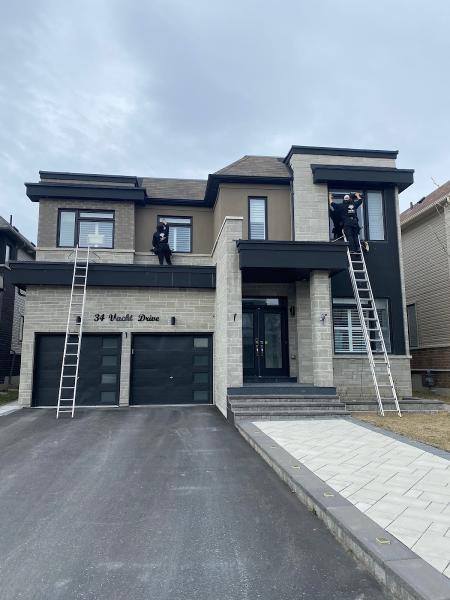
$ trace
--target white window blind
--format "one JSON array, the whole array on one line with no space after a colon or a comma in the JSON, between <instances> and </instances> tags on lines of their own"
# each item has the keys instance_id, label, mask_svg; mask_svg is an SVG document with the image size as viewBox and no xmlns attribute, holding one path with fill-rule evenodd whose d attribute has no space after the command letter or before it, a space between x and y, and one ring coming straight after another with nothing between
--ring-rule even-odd
<instances>
[{"instance_id":1,"label":"white window blind","mask_svg":"<svg viewBox=\"0 0 450 600\"><path fill-rule=\"evenodd\" d=\"M253 240L266 240L266 198L249 198L249 238Z\"/></svg>"},{"instance_id":2,"label":"white window blind","mask_svg":"<svg viewBox=\"0 0 450 600\"><path fill-rule=\"evenodd\" d=\"M367 210L368 214L369 236L369 240L385 240L383 206L383 197L381 191L367 191Z\"/></svg>"},{"instance_id":3,"label":"white window blind","mask_svg":"<svg viewBox=\"0 0 450 600\"><path fill-rule=\"evenodd\" d=\"M408 324L409 344L411 348L417 348L419 344L418 343L418 330L417 326L416 305L412 304L407 306L407 320Z\"/></svg>"},{"instance_id":4,"label":"white window blind","mask_svg":"<svg viewBox=\"0 0 450 600\"><path fill-rule=\"evenodd\" d=\"M79 247L85 247L90 246L94 247L111 248L113 247L113 222L91 221L79 221Z\"/></svg>"},{"instance_id":5,"label":"white window blind","mask_svg":"<svg viewBox=\"0 0 450 600\"><path fill-rule=\"evenodd\" d=\"M172 250L176 252L183 252L190 253L191 251L192 222L191 217L165 217L163 216L159 218L159 222L165 220L169 227L169 245Z\"/></svg>"},{"instance_id":6,"label":"white window blind","mask_svg":"<svg viewBox=\"0 0 450 600\"><path fill-rule=\"evenodd\" d=\"M338 298L340 299L333 299L333 319L335 350L336 353L366 352L364 338L355 301L356 300L350 298L346 299ZM388 303L387 299L376 299L375 302L380 323L387 352L391 351ZM375 352L382 352L381 342L373 342L372 349Z\"/></svg>"},{"instance_id":7,"label":"white window blind","mask_svg":"<svg viewBox=\"0 0 450 600\"><path fill-rule=\"evenodd\" d=\"M75 229L76 211L61 211L60 216L59 243L58 241L59 246L63 246L73 247L75 244Z\"/></svg>"}]
</instances>

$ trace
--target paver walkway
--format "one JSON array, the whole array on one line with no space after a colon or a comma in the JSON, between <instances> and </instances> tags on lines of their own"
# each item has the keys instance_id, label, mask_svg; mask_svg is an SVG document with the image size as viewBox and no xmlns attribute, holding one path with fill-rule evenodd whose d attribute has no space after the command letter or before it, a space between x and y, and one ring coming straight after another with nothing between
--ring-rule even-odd
<instances>
[{"instance_id":1,"label":"paver walkway","mask_svg":"<svg viewBox=\"0 0 450 600\"><path fill-rule=\"evenodd\" d=\"M335 490L345 497L370 518L393 535L441 572L450 578L450 460L384 434L373 431L349 420L339 419L279 421L254 422L256 426Z\"/></svg>"}]
</instances>

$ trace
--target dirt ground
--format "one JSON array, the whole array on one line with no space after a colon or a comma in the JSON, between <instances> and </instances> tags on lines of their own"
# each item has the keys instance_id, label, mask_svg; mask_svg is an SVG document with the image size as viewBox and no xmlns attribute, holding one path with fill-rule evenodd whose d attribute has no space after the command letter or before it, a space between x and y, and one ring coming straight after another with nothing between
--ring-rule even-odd
<instances>
[{"instance_id":1,"label":"dirt ground","mask_svg":"<svg viewBox=\"0 0 450 600\"><path fill-rule=\"evenodd\" d=\"M358 412L351 415L357 419L371 423L377 426L410 438L445 450L450 452L450 412L446 412L435 414L410 414L404 413L402 417L391 415L382 417L374 413L369 413L365 414Z\"/></svg>"}]
</instances>

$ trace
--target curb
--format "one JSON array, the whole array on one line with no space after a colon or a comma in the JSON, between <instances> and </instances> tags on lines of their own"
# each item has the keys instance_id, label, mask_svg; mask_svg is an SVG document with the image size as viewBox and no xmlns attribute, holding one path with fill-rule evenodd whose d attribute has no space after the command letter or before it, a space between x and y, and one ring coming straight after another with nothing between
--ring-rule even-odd
<instances>
[{"instance_id":1,"label":"curb","mask_svg":"<svg viewBox=\"0 0 450 600\"><path fill-rule=\"evenodd\" d=\"M0 406L0 417L5 415L10 414L19 410L21 410L22 406L19 406L17 401L9 403Z\"/></svg>"},{"instance_id":2,"label":"curb","mask_svg":"<svg viewBox=\"0 0 450 600\"><path fill-rule=\"evenodd\" d=\"M244 438L274 470L281 479L286 483L302 502L320 518L339 542L354 555L381 584L398 600L450 600L450 580L418 556L395 537L378 525L298 461L250 421L239 421L235 426Z\"/></svg>"}]
</instances>

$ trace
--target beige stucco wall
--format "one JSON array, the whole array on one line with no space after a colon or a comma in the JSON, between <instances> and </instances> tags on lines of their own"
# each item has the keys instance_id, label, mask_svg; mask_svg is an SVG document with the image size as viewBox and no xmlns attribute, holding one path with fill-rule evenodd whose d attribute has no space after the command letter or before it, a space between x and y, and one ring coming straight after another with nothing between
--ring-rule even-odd
<instances>
[{"instance_id":1,"label":"beige stucco wall","mask_svg":"<svg viewBox=\"0 0 450 600\"><path fill-rule=\"evenodd\" d=\"M246 186L239 184L220 184L218 195L214 210L214 237L216 237L226 216L238 216L243 218L243 228L242 239L248 239L248 197L267 197L268 240L291 240L291 198L289 186L262 185Z\"/></svg>"},{"instance_id":2,"label":"beige stucco wall","mask_svg":"<svg viewBox=\"0 0 450 600\"><path fill-rule=\"evenodd\" d=\"M135 232L136 252L147 252L151 247L152 236L156 228L158 216L188 217L192 217L192 253L197 254L207 254L211 253L214 240L213 231L213 212L211 208L154 205L136 208Z\"/></svg>"}]
</instances>

